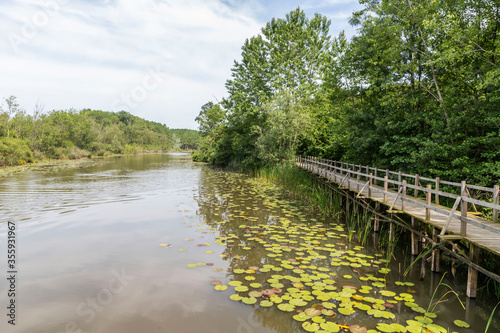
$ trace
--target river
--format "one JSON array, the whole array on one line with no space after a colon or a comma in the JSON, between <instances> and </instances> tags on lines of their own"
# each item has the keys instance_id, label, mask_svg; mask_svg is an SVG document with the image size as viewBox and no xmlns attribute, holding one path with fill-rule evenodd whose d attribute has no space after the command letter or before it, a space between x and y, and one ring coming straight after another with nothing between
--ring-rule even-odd
<instances>
[{"instance_id":1,"label":"river","mask_svg":"<svg viewBox=\"0 0 500 333\"><path fill-rule=\"evenodd\" d=\"M437 332L443 328L451 332L482 333L494 304L480 300L465 302L462 281L445 276L445 282L455 290L468 309L464 311L455 295L447 294L436 307L427 308L442 275L432 273L422 282L415 271L404 277L399 273L400 263L406 268L410 261L401 254L390 259L372 243L364 246L347 240L347 232L342 224L317 215L301 203L284 197L278 187L241 174L219 170L191 162L189 154L158 154L107 158L78 168L52 169L18 173L0 179L0 244L2 280L8 277L7 258L8 221L15 222L16 267L15 297L7 297L11 286L7 283L0 284L1 315L0 332L83 332L103 333L172 332L279 332L336 331L342 327L355 329L354 325L384 332L418 328L418 321L432 321L423 314L427 312L434 322L427 327ZM8 324L9 301L15 299L15 326ZM491 325L489 333L498 332L500 314ZM458 327L454 320L466 321L472 328ZM435 301L444 293L447 287L441 286Z\"/></svg>"}]
</instances>

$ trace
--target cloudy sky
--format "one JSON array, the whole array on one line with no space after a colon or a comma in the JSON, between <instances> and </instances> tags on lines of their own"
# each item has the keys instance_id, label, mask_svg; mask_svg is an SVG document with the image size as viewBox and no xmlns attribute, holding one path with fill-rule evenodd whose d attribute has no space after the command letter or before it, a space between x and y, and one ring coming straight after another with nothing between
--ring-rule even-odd
<instances>
[{"instance_id":1,"label":"cloudy sky","mask_svg":"<svg viewBox=\"0 0 500 333\"><path fill-rule=\"evenodd\" d=\"M203 104L225 96L224 82L229 78L233 61L240 59L241 48L246 38L259 34L261 27L274 17L280 17L299 6L310 16L317 12L332 20L331 33L336 36L343 29L350 36L355 31L348 23L348 19L354 9L361 8L355 0L98 0L0 0L0 97L2 101L12 95L16 96L21 107L31 114L37 103L43 104L46 112L55 109L78 109L89 108L110 111L126 110L142 118L163 123L172 128L198 128L194 120Z\"/></svg>"}]
</instances>

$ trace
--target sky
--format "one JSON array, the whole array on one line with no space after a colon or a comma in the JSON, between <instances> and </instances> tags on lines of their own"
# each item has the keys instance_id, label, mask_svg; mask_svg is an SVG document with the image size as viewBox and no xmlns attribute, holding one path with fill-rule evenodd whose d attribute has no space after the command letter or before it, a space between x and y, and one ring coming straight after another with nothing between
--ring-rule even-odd
<instances>
[{"instance_id":1,"label":"sky","mask_svg":"<svg viewBox=\"0 0 500 333\"><path fill-rule=\"evenodd\" d=\"M115 112L124 110L145 119L165 124L171 128L198 128L195 119L204 103L210 101L217 102L226 96L225 83L231 76L231 69L235 60L240 61L241 47L246 39L259 34L262 27L274 17L283 19L287 13L299 6L310 17L318 12L332 21L330 32L334 37L343 29L349 37L355 33L355 29L349 25L348 20L353 10L362 8L355 0L107 0L0 0L0 93L1 105L5 108L4 98L14 95L23 110L32 115L36 105L43 106L44 112L86 108Z\"/></svg>"}]
</instances>

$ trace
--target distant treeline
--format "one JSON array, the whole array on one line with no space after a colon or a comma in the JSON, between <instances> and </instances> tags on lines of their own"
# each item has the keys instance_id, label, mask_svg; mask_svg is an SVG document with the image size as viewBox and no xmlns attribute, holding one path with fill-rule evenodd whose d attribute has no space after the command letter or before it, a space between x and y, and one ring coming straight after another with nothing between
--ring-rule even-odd
<instances>
[{"instance_id":1,"label":"distant treeline","mask_svg":"<svg viewBox=\"0 0 500 333\"><path fill-rule=\"evenodd\" d=\"M258 35L250 38L242 45L242 58L234 63L231 77L226 81L227 96L218 103L206 102L197 118L203 137L200 151L193 157L212 163L254 169L269 165L289 163L297 153L414 173L455 181L466 180L474 184L492 185L500 182L500 4L497 0L427 0L415 1L389 0L377 1L359 0L364 8L353 13L350 22L358 32L349 40L343 33L332 37L329 33L330 21L320 13L308 18L300 8L290 12L285 18L271 19Z\"/></svg>"},{"instance_id":2,"label":"distant treeline","mask_svg":"<svg viewBox=\"0 0 500 333\"><path fill-rule=\"evenodd\" d=\"M100 156L111 154L132 154L147 151L160 151L197 149L199 144L199 132L195 130L183 129L169 129L166 125L155 122L145 120L124 111L116 112L110 112L86 109L80 111L72 110L55 110L43 114L41 106L37 105L33 113L29 114L18 105L16 97L12 96L6 99L0 110L0 166L25 164L46 158L59 159L73 159L95 155Z\"/></svg>"}]
</instances>

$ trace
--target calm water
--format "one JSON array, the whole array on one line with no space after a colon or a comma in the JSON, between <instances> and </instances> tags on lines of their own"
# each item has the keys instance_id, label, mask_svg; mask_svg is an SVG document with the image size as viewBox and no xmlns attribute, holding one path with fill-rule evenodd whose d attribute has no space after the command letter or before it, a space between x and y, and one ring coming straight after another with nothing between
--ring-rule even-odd
<instances>
[{"instance_id":1,"label":"calm water","mask_svg":"<svg viewBox=\"0 0 500 333\"><path fill-rule=\"evenodd\" d=\"M0 180L0 221L17 221L18 270L16 327L7 324L7 283L0 284L1 315L0 332L229 332L306 332L292 316L314 304L330 303L337 316L323 315L319 320L346 325L358 325L373 329L380 323L405 323L420 315L403 303L411 300L396 301L393 296L381 296L380 289L403 293L421 307L427 308L434 288L439 284L440 275L431 274L422 282L418 280L418 271L405 278L399 275L399 263L408 266L408 260L400 256L387 275L379 271L386 266L384 256L373 246L364 247L346 241L347 232L334 221L328 221L311 213L308 208L280 196L279 189L238 174L219 171L190 162L190 155L146 155L104 159L102 164L77 169L53 170L16 174ZM463 310L455 297L449 295L432 311L438 315L434 323L457 332L484 332L485 322L494 305L478 300L467 304L469 311ZM271 299L277 303L269 307L259 305L264 298L258 296L252 306L228 298L235 293L235 286L227 285L231 281L239 281L250 289L237 295L248 298L248 291L282 289ZM393 313L394 319L376 318L355 304L376 305L371 298L385 300L385 312ZM6 223L0 223L1 272L6 275ZM306 301L308 305L301 306L300 298L327 294L338 299ZM277 305L294 303L293 298L298 300L291 313L278 309ZM453 325L455 319L464 320L473 325L469 330ZM463 295L461 281L444 280ZM498 315L489 332L499 332ZM351 315L338 314L341 308L355 310ZM383 288L372 285L387 276ZM216 291L213 285L229 286L227 290ZM412 286L397 286L394 281L407 282ZM358 289L355 294L346 289L347 285ZM291 296L284 295L292 286Z\"/></svg>"}]
</instances>

